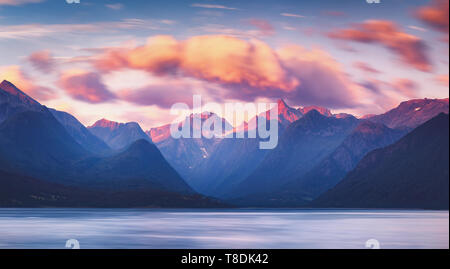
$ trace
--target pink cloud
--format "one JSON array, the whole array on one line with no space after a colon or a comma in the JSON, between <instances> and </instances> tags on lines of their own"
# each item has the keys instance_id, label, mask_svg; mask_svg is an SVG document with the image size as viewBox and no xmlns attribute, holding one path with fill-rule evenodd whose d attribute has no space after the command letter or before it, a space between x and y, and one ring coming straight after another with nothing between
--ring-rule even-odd
<instances>
[{"instance_id":1,"label":"pink cloud","mask_svg":"<svg viewBox=\"0 0 450 269\"><path fill-rule=\"evenodd\" d=\"M115 4L106 4L105 6L110 9L115 10L119 10L123 9L124 5L123 7L123 4L117 3Z\"/></svg>"},{"instance_id":2,"label":"pink cloud","mask_svg":"<svg viewBox=\"0 0 450 269\"><path fill-rule=\"evenodd\" d=\"M374 68L370 65L367 63L358 61L353 64L353 66L367 73L377 74L381 73L380 71Z\"/></svg>"},{"instance_id":3,"label":"pink cloud","mask_svg":"<svg viewBox=\"0 0 450 269\"><path fill-rule=\"evenodd\" d=\"M158 75L175 74L180 74L227 85L243 85L264 90L275 90L290 91L298 85L298 81L285 70L273 50L265 43L255 40L248 42L237 38L225 36L197 36L184 41L178 41L169 36L157 36L149 39L147 44L130 50L124 49L114 49L101 56L95 64L101 70L107 71L123 68L129 68L145 70Z\"/></svg>"},{"instance_id":4,"label":"pink cloud","mask_svg":"<svg viewBox=\"0 0 450 269\"><path fill-rule=\"evenodd\" d=\"M430 5L419 8L416 13L416 16L425 23L434 29L441 32L448 34L449 32L449 0L433 0Z\"/></svg>"},{"instance_id":5,"label":"pink cloud","mask_svg":"<svg viewBox=\"0 0 450 269\"><path fill-rule=\"evenodd\" d=\"M17 6L25 4L34 3L39 3L44 1L46 0L0 0L0 6L3 5Z\"/></svg>"},{"instance_id":6,"label":"pink cloud","mask_svg":"<svg viewBox=\"0 0 450 269\"><path fill-rule=\"evenodd\" d=\"M362 114L373 113L381 113L398 105L398 103L404 100L404 98L398 91L392 83L386 82L376 79L369 79L360 85L364 87L370 92L370 98L373 102L371 106L362 108L362 110L368 110Z\"/></svg>"},{"instance_id":7,"label":"pink cloud","mask_svg":"<svg viewBox=\"0 0 450 269\"><path fill-rule=\"evenodd\" d=\"M370 79L363 83L361 85L367 89L372 93L372 97L377 103L381 101L382 103L384 102L388 107L405 99L406 98L410 99L417 98L417 93L419 89L419 85L415 82L409 79L403 78L397 78L390 82L387 82L376 79ZM381 106L385 108L385 105ZM382 105L381 103L377 105Z\"/></svg>"},{"instance_id":8,"label":"pink cloud","mask_svg":"<svg viewBox=\"0 0 450 269\"><path fill-rule=\"evenodd\" d=\"M417 97L417 95L418 85L413 81L409 79L401 78L393 81L392 84L394 88L395 89L400 93L406 97L411 98L411 99Z\"/></svg>"},{"instance_id":9,"label":"pink cloud","mask_svg":"<svg viewBox=\"0 0 450 269\"><path fill-rule=\"evenodd\" d=\"M148 40L147 44L133 48L116 48L110 49L98 56L94 64L100 71L105 72L124 69L144 70L154 76L160 76L170 78L182 77L192 78L222 87L222 91L219 95L223 98L252 101L259 97L277 98L284 97L304 105L315 104L333 107L347 107L357 105L359 87L352 83L339 64L327 53L319 49L308 50L298 46L288 46L276 51L262 41L256 40L249 41L227 36L196 36L183 41L179 41L170 36L156 36ZM146 93L146 90L152 92L156 89L152 87L133 92L124 92L120 95L127 100L143 104L151 104L143 100L158 99L153 93ZM169 100L159 100L162 106L166 106Z\"/></svg>"},{"instance_id":10,"label":"pink cloud","mask_svg":"<svg viewBox=\"0 0 450 269\"><path fill-rule=\"evenodd\" d=\"M357 106L362 93L360 87L351 81L339 63L325 51L318 49L308 50L302 47L295 45L291 45L278 50L278 54L284 65L289 71L300 83L295 90L286 94L286 98L293 102L304 105L318 105L332 108L349 107Z\"/></svg>"},{"instance_id":11,"label":"pink cloud","mask_svg":"<svg viewBox=\"0 0 450 269\"><path fill-rule=\"evenodd\" d=\"M440 84L444 86L449 86L449 76L448 74L446 75L439 75L436 77L436 81Z\"/></svg>"},{"instance_id":12,"label":"pink cloud","mask_svg":"<svg viewBox=\"0 0 450 269\"><path fill-rule=\"evenodd\" d=\"M43 72L47 73L53 71L53 70L55 63L54 59L49 51L45 50L41 51L38 51L33 53L29 56L27 60L37 69Z\"/></svg>"},{"instance_id":13,"label":"pink cloud","mask_svg":"<svg viewBox=\"0 0 450 269\"><path fill-rule=\"evenodd\" d=\"M99 74L91 72L77 71L66 71L60 76L59 83L60 87L64 89L66 93L70 95L74 99L93 104L107 102L115 99L116 95L110 91L108 89L103 83Z\"/></svg>"},{"instance_id":14,"label":"pink cloud","mask_svg":"<svg viewBox=\"0 0 450 269\"><path fill-rule=\"evenodd\" d=\"M370 20L360 24L357 24L352 28L338 30L329 34L329 37L337 39L354 41L364 43L377 43L384 46L399 56L403 62L421 71L431 71L432 66L429 58L427 54L427 47L423 40L413 35L401 31L396 24L390 21L374 20Z\"/></svg>"},{"instance_id":15,"label":"pink cloud","mask_svg":"<svg viewBox=\"0 0 450 269\"><path fill-rule=\"evenodd\" d=\"M249 22L250 24L259 29L259 30L263 36L270 36L274 34L275 32L275 30L271 23L269 21L261 19L250 19Z\"/></svg>"},{"instance_id":16,"label":"pink cloud","mask_svg":"<svg viewBox=\"0 0 450 269\"><path fill-rule=\"evenodd\" d=\"M183 83L171 82L167 83L163 84L158 83L132 90L128 89L123 90L118 93L118 96L123 100L142 106L146 106L155 105L161 108L170 108L173 104L178 103L183 103L187 104L192 107L193 94L201 94L200 92L196 92L191 86Z\"/></svg>"}]
</instances>

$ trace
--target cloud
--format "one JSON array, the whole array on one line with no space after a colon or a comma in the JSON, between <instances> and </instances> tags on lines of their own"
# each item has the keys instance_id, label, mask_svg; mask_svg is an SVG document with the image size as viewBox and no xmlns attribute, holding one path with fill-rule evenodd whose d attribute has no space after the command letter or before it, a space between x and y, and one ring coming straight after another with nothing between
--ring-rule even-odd
<instances>
[{"instance_id":1,"label":"cloud","mask_svg":"<svg viewBox=\"0 0 450 269\"><path fill-rule=\"evenodd\" d=\"M126 31L134 29L155 30L160 30L169 25L174 23L174 21L166 20L147 20L132 18L116 21L81 24L34 24L12 25L0 25L0 38L15 39L31 39L49 36L56 35L60 38L62 34L77 34L112 33L116 33L120 31Z\"/></svg>"},{"instance_id":2,"label":"cloud","mask_svg":"<svg viewBox=\"0 0 450 269\"><path fill-rule=\"evenodd\" d=\"M11 82L15 85L21 90L26 93L33 98L39 101L45 101L57 98L57 95L53 89L36 84L34 80L27 74L18 66L0 66L0 80L7 80Z\"/></svg>"},{"instance_id":3,"label":"cloud","mask_svg":"<svg viewBox=\"0 0 450 269\"><path fill-rule=\"evenodd\" d=\"M392 104L398 103L406 97L410 99L416 98L419 87L417 83L409 79L403 78L397 78L391 82L387 82L376 79L370 79L360 84L370 91L375 101L374 104L380 102L386 102L387 108L392 107ZM383 108L386 106L382 106Z\"/></svg>"},{"instance_id":4,"label":"cloud","mask_svg":"<svg viewBox=\"0 0 450 269\"><path fill-rule=\"evenodd\" d=\"M399 96L398 92L394 89L392 84L376 79L369 79L360 84L360 85L369 91L370 100L372 101L371 106L364 107L362 110L366 109L367 111L363 114L372 113L383 113L388 110L398 105L398 103L404 100L404 96Z\"/></svg>"},{"instance_id":5,"label":"cloud","mask_svg":"<svg viewBox=\"0 0 450 269\"><path fill-rule=\"evenodd\" d=\"M416 12L416 17L434 29L441 32L445 34L449 33L449 0L433 0L430 5L419 8Z\"/></svg>"},{"instance_id":6,"label":"cloud","mask_svg":"<svg viewBox=\"0 0 450 269\"><path fill-rule=\"evenodd\" d=\"M427 29L426 29L422 27L411 25L409 25L408 28L414 30L422 32L427 32Z\"/></svg>"},{"instance_id":7,"label":"cloud","mask_svg":"<svg viewBox=\"0 0 450 269\"><path fill-rule=\"evenodd\" d=\"M73 98L81 101L94 104L106 102L116 99L116 95L110 91L108 89L103 83L99 74L93 72L89 72L74 70L70 70L64 72L61 76L58 83L63 90L69 95Z\"/></svg>"},{"instance_id":8,"label":"cloud","mask_svg":"<svg viewBox=\"0 0 450 269\"><path fill-rule=\"evenodd\" d=\"M258 28L261 33L261 35L266 36L270 36L274 34L275 32L275 30L271 23L269 21L261 19L250 19L248 22L255 27Z\"/></svg>"},{"instance_id":9,"label":"cloud","mask_svg":"<svg viewBox=\"0 0 450 269\"><path fill-rule=\"evenodd\" d=\"M396 90L401 94L406 97L410 98L414 98L418 96L417 95L418 85L413 81L409 79L401 78L393 81L392 84L395 90Z\"/></svg>"},{"instance_id":10,"label":"cloud","mask_svg":"<svg viewBox=\"0 0 450 269\"><path fill-rule=\"evenodd\" d=\"M286 17L302 18L305 18L305 16L299 14L287 13L282 13L279 15Z\"/></svg>"},{"instance_id":11,"label":"cloud","mask_svg":"<svg viewBox=\"0 0 450 269\"><path fill-rule=\"evenodd\" d=\"M353 66L367 73L377 74L381 73L380 71L374 68L367 63L358 61L354 63L353 62Z\"/></svg>"},{"instance_id":12,"label":"cloud","mask_svg":"<svg viewBox=\"0 0 450 269\"><path fill-rule=\"evenodd\" d=\"M192 103L194 92L188 85L179 84L175 83L167 83L163 84L154 84L150 85L134 90L123 90L118 93L120 99L142 106L148 106L155 105L161 108L165 108L166 109L171 108L172 105L176 103L183 103L187 104L192 107Z\"/></svg>"},{"instance_id":13,"label":"cloud","mask_svg":"<svg viewBox=\"0 0 450 269\"><path fill-rule=\"evenodd\" d=\"M238 10L237 8L225 6L223 5L205 4L201 4L195 3L190 6L192 7L202 8L211 9L216 9L233 10Z\"/></svg>"},{"instance_id":14,"label":"cloud","mask_svg":"<svg viewBox=\"0 0 450 269\"><path fill-rule=\"evenodd\" d=\"M239 38L244 39L260 39L264 37L263 33L259 30L252 29L248 30L242 29L231 28L227 26L218 24L206 24L208 25L204 25L194 28L195 31L200 32L204 32L209 35L222 35L226 36Z\"/></svg>"},{"instance_id":15,"label":"cloud","mask_svg":"<svg viewBox=\"0 0 450 269\"><path fill-rule=\"evenodd\" d=\"M48 50L44 50L42 51L38 51L31 54L27 59L33 66L34 67L42 72L47 73L52 72L54 68L55 64L55 60L51 54Z\"/></svg>"},{"instance_id":16,"label":"cloud","mask_svg":"<svg viewBox=\"0 0 450 269\"><path fill-rule=\"evenodd\" d=\"M148 40L147 44L130 50L124 49L114 49L101 56L96 63L97 68L105 71L126 68L145 70L158 75L179 74L226 85L245 85L249 87L264 90L278 89L284 91L289 91L297 87L298 81L284 70L274 51L266 44L258 40L246 41L232 37L224 36L197 36L184 41L178 41L170 36L156 36Z\"/></svg>"},{"instance_id":17,"label":"cloud","mask_svg":"<svg viewBox=\"0 0 450 269\"><path fill-rule=\"evenodd\" d=\"M46 1L44 0L0 0L0 6L2 5L17 6L32 3L38 3Z\"/></svg>"},{"instance_id":18,"label":"cloud","mask_svg":"<svg viewBox=\"0 0 450 269\"><path fill-rule=\"evenodd\" d=\"M123 4L117 3L115 4L106 4L105 6L110 9L115 10L119 10L123 9L124 5L123 7Z\"/></svg>"},{"instance_id":19,"label":"cloud","mask_svg":"<svg viewBox=\"0 0 450 269\"><path fill-rule=\"evenodd\" d=\"M370 20L360 24L357 24L352 28L338 30L329 34L329 37L337 39L354 41L364 43L376 43L382 45L398 55L403 62L421 71L431 71L432 66L429 58L427 54L427 47L423 40L413 35L400 31L395 23L388 21L374 20Z\"/></svg>"},{"instance_id":20,"label":"cloud","mask_svg":"<svg viewBox=\"0 0 450 269\"><path fill-rule=\"evenodd\" d=\"M449 87L449 77L448 73L447 75L443 74L445 75L439 75L435 78L437 82L441 85L448 87Z\"/></svg>"},{"instance_id":21,"label":"cloud","mask_svg":"<svg viewBox=\"0 0 450 269\"><path fill-rule=\"evenodd\" d=\"M359 85L353 83L338 62L326 52L320 49L315 49L309 50L297 45L291 45L283 48L277 51L283 65L300 83L295 90L283 95L294 103L305 105L315 105L326 106L331 108L354 107L358 105L363 94L362 90Z\"/></svg>"},{"instance_id":22,"label":"cloud","mask_svg":"<svg viewBox=\"0 0 450 269\"><path fill-rule=\"evenodd\" d=\"M300 104L314 104L328 106L332 108L347 107L353 107L357 105L362 88L351 81L340 65L327 53L319 49L308 50L299 46L287 46L276 51L262 41L253 39L249 41L222 35L214 36L198 36L180 41L170 36L157 36L150 38L145 45L132 48L112 48L97 56L93 63L99 71L104 72L126 69L142 70L148 72L152 76L163 77L168 79L189 78L201 81L220 87L219 98L247 101L252 101L261 97L273 98L284 97ZM182 97L186 92L192 96L190 91L183 92L182 87L158 87L149 86L133 91L121 92L120 97L127 100L144 105L153 103L152 99L159 99L156 95L161 93L157 88L164 89L173 96L178 92ZM157 101L165 106L170 101L164 100Z\"/></svg>"},{"instance_id":23,"label":"cloud","mask_svg":"<svg viewBox=\"0 0 450 269\"><path fill-rule=\"evenodd\" d=\"M331 10L327 10L321 13L327 16L336 17L340 17L347 16L347 14L346 13L342 11Z\"/></svg>"}]
</instances>

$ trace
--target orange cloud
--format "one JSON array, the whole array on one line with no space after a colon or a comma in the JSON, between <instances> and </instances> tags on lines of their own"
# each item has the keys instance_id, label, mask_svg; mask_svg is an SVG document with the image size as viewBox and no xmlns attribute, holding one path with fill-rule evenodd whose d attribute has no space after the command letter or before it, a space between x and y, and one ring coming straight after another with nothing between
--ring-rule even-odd
<instances>
[{"instance_id":1,"label":"orange cloud","mask_svg":"<svg viewBox=\"0 0 450 269\"><path fill-rule=\"evenodd\" d=\"M169 78L179 77L192 78L198 81L206 82L210 85L219 86L220 90L213 93L225 99L233 99L247 101L253 101L259 97L274 98L283 97L303 105L317 104L334 108L353 107L358 103L361 87L352 82L339 64L327 53L319 49L308 50L298 46L287 46L279 50L275 50L262 41L252 39L248 41L228 36L214 35L212 36L196 36L183 41L179 41L170 36L158 36L150 38L145 45L132 48L111 48L97 56L94 64L101 72L106 72L124 69L144 70L154 76L165 76ZM119 93L119 97L128 101L142 105L156 104L166 108L175 98L156 98L162 92L152 85L139 89L126 90ZM184 99L186 94L179 92ZM177 91L184 91L177 86Z\"/></svg>"},{"instance_id":2,"label":"orange cloud","mask_svg":"<svg viewBox=\"0 0 450 269\"><path fill-rule=\"evenodd\" d=\"M39 101L45 101L53 99L57 97L57 95L54 90L47 87L44 87L36 84L33 79L26 74L19 66L0 66L0 80L7 80L11 82L15 85L21 90L33 98Z\"/></svg>"},{"instance_id":3,"label":"orange cloud","mask_svg":"<svg viewBox=\"0 0 450 269\"><path fill-rule=\"evenodd\" d=\"M377 43L382 45L389 49L400 57L402 61L421 71L431 71L432 66L427 54L427 47L423 40L413 35L402 32L392 21L370 20L363 23L355 25L355 27L336 31L329 34L331 38L354 41L364 43Z\"/></svg>"},{"instance_id":4,"label":"orange cloud","mask_svg":"<svg viewBox=\"0 0 450 269\"><path fill-rule=\"evenodd\" d=\"M444 86L449 86L449 76L448 74L446 75L440 75L436 77L436 81L440 84Z\"/></svg>"},{"instance_id":5,"label":"orange cloud","mask_svg":"<svg viewBox=\"0 0 450 269\"><path fill-rule=\"evenodd\" d=\"M96 73L74 70L66 71L61 75L59 81L60 87L64 89L66 93L70 95L72 98L89 103L95 104L110 101L116 98L115 94L108 90L101 80L100 75Z\"/></svg>"},{"instance_id":6,"label":"orange cloud","mask_svg":"<svg viewBox=\"0 0 450 269\"><path fill-rule=\"evenodd\" d=\"M417 17L430 26L436 30L448 34L449 32L449 0L433 0L431 5L422 7L418 9L416 13Z\"/></svg>"},{"instance_id":7,"label":"orange cloud","mask_svg":"<svg viewBox=\"0 0 450 269\"><path fill-rule=\"evenodd\" d=\"M181 74L213 82L229 85L247 85L254 88L270 90L277 89L288 92L292 90L299 85L299 81L284 70L277 56L269 46L259 40L245 41L237 38L225 36L197 36L184 41L178 41L169 36L156 36L148 40L147 44L130 50L126 49L114 49L101 56L95 64L100 69L106 71L127 68L142 69L159 75L168 74Z\"/></svg>"}]
</instances>

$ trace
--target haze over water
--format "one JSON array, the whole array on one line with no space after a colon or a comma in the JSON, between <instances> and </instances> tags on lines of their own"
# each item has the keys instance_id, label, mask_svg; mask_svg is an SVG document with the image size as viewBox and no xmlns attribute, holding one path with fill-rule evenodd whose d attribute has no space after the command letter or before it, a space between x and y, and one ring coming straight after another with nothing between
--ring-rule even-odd
<instances>
[{"instance_id":1,"label":"haze over water","mask_svg":"<svg viewBox=\"0 0 450 269\"><path fill-rule=\"evenodd\" d=\"M383 248L449 248L449 211L359 210L158 210L110 209L0 209L0 248L64 248L67 239L78 239L82 248L266 248L365 248L365 242L370 239L377 239Z\"/></svg>"}]
</instances>

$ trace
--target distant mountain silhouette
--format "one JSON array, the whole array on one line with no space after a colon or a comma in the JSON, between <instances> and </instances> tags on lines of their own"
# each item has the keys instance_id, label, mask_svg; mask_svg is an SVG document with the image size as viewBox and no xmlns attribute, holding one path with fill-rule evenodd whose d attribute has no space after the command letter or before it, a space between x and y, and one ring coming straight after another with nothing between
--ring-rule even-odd
<instances>
[{"instance_id":1,"label":"distant mountain silhouette","mask_svg":"<svg viewBox=\"0 0 450 269\"><path fill-rule=\"evenodd\" d=\"M422 208L449 209L449 115L442 113L417 128L394 144L385 148L377 149L367 154L351 172L339 183L332 189L322 195L312 203L313 206L320 207L372 208Z\"/></svg>"},{"instance_id":2,"label":"distant mountain silhouette","mask_svg":"<svg viewBox=\"0 0 450 269\"><path fill-rule=\"evenodd\" d=\"M412 129L422 124L442 112L448 114L449 112L449 98L446 99L416 99L403 102L397 107L383 114L369 117L367 118L371 121L381 123L388 127L397 129L401 128Z\"/></svg>"},{"instance_id":3,"label":"distant mountain silhouette","mask_svg":"<svg viewBox=\"0 0 450 269\"><path fill-rule=\"evenodd\" d=\"M151 142L151 140L145 133L141 128L138 123L133 122L125 123L120 123L103 119L98 121L93 125L88 127L89 131L96 136L102 140L110 147L117 150L125 148L129 146L136 141L142 139L147 140Z\"/></svg>"}]
</instances>

